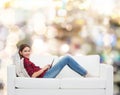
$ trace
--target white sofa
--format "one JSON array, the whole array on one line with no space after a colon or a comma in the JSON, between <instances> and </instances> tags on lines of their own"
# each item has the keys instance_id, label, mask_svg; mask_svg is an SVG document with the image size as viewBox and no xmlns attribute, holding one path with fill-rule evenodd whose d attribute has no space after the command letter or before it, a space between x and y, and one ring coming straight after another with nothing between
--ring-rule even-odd
<instances>
[{"instance_id":1,"label":"white sofa","mask_svg":"<svg viewBox=\"0 0 120 95\"><path fill-rule=\"evenodd\" d=\"M100 57L97 55L90 55L86 56L73 56L74 59L78 62L91 73L94 77L90 77L84 78L79 75L70 69L66 66L65 67L59 75L55 78L39 78L21 77L17 77L16 74L15 65L9 65L7 69L7 76L8 80L7 81L8 95L113 95L113 68L111 65L103 64L100 63ZM31 57L31 60L37 65L38 65L42 66L51 62L53 58L56 58L54 65L59 59L59 58L55 56L39 56L35 55Z\"/></svg>"}]
</instances>

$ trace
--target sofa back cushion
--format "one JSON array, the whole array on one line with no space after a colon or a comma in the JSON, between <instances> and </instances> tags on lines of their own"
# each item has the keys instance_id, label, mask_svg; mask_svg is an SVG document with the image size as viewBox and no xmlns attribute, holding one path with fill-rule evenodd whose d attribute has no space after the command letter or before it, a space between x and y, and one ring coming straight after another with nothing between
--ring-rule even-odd
<instances>
[{"instance_id":1,"label":"sofa back cushion","mask_svg":"<svg viewBox=\"0 0 120 95\"><path fill-rule=\"evenodd\" d=\"M58 59L58 57L57 56L47 55L43 55L35 54L31 54L30 59L36 66L40 66L41 68L48 64L51 64L54 58L54 65Z\"/></svg>"},{"instance_id":2,"label":"sofa back cushion","mask_svg":"<svg viewBox=\"0 0 120 95\"><path fill-rule=\"evenodd\" d=\"M88 55L86 56L72 56L76 61L88 71L91 75L95 76L99 76L99 72L100 66L99 67L100 63L100 57L97 55ZM38 66L42 67L46 65L47 64L51 64L53 59L55 59L55 61L53 65L57 63L57 60L58 62L60 58L61 58L63 57L51 56L50 55L48 56L34 55L32 55L30 59L32 59L30 60ZM61 78L65 77L63 78L70 77L81 77L81 76L72 70L67 66L66 65L57 77L57 78Z\"/></svg>"},{"instance_id":3,"label":"sofa back cushion","mask_svg":"<svg viewBox=\"0 0 120 95\"><path fill-rule=\"evenodd\" d=\"M100 74L100 59L99 55L89 55L85 56L73 56L74 59L83 67L93 76L94 76L98 77ZM67 66L60 72L60 74L56 77L60 77L62 78L65 77L63 78L74 77L82 77L80 75L72 70Z\"/></svg>"}]
</instances>

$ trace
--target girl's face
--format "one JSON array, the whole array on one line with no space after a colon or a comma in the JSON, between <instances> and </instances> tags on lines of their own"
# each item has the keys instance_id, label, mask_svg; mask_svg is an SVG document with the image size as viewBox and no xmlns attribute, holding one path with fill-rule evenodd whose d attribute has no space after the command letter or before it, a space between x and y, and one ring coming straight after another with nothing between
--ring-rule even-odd
<instances>
[{"instance_id":1,"label":"girl's face","mask_svg":"<svg viewBox=\"0 0 120 95\"><path fill-rule=\"evenodd\" d=\"M24 57L29 58L31 53L31 49L29 47L25 47L21 52L20 50L20 54Z\"/></svg>"}]
</instances>

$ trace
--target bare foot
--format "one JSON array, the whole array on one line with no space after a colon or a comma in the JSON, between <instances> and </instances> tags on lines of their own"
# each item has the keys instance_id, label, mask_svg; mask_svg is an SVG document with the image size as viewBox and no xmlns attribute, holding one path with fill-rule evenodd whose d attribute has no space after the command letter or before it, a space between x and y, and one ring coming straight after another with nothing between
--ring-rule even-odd
<instances>
[{"instance_id":1,"label":"bare foot","mask_svg":"<svg viewBox=\"0 0 120 95\"><path fill-rule=\"evenodd\" d=\"M94 77L89 73L88 73L84 76L87 77Z\"/></svg>"}]
</instances>

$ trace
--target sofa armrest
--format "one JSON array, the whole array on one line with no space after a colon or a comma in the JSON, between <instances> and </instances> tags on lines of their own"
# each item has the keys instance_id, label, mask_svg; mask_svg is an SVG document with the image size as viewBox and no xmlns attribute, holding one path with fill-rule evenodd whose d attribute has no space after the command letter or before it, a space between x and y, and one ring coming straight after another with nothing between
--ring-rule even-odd
<instances>
[{"instance_id":1,"label":"sofa armrest","mask_svg":"<svg viewBox=\"0 0 120 95\"><path fill-rule=\"evenodd\" d=\"M104 64L100 64L100 78L104 78L106 81L106 95L113 95L113 69L112 65Z\"/></svg>"},{"instance_id":2,"label":"sofa armrest","mask_svg":"<svg viewBox=\"0 0 120 95\"><path fill-rule=\"evenodd\" d=\"M15 85L14 80L16 76L15 70L15 66L11 64L7 66L7 95L16 95L14 94L15 92Z\"/></svg>"}]
</instances>

